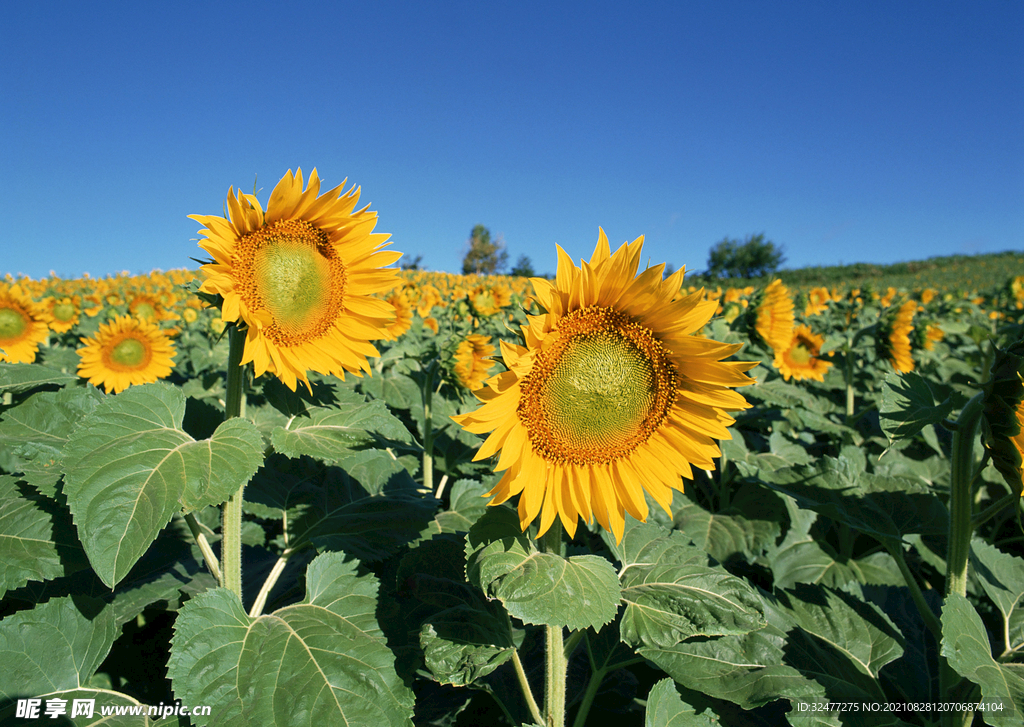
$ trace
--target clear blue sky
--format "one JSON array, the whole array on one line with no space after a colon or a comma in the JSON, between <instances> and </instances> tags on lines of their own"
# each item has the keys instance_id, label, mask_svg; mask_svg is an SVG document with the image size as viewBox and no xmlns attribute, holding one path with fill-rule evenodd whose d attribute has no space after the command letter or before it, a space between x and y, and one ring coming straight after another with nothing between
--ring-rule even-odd
<instances>
[{"instance_id":1,"label":"clear blue sky","mask_svg":"<svg viewBox=\"0 0 1024 727\"><path fill-rule=\"evenodd\" d=\"M1024 249L1024 3L1018 0L857 2L725 2L674 3L431 2L215 3L5 3L0 36L0 272L70 276L193 266L198 227L188 213L221 214L229 184L251 191L256 177L262 201L288 168L317 168L328 189L347 177L379 213L378 231L392 233L395 247L435 270L459 271L470 229L480 222L505 240L511 261L528 254L539 273L555 270L555 242L577 258L589 256L602 225L614 244L644 234L650 260L701 270L715 241L761 232L785 248L786 267L857 262L893 262L939 255Z\"/></svg>"}]
</instances>

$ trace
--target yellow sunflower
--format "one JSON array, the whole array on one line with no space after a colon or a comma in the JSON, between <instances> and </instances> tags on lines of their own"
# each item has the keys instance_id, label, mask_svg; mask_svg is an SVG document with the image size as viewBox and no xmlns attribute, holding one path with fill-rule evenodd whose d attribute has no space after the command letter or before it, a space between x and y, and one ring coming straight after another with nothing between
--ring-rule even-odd
<instances>
[{"instance_id":1,"label":"yellow sunflower","mask_svg":"<svg viewBox=\"0 0 1024 727\"><path fill-rule=\"evenodd\" d=\"M480 334L469 334L458 346L455 353L455 361L454 372L459 383L472 391L479 389L484 385L484 381L493 365L491 358L497 350L490 342L490 338Z\"/></svg>"},{"instance_id":2,"label":"yellow sunflower","mask_svg":"<svg viewBox=\"0 0 1024 727\"><path fill-rule=\"evenodd\" d=\"M778 279L768 285L764 292L763 298L756 310L755 329L760 337L775 351L784 351L788 349L793 335L794 317L794 305L788 288Z\"/></svg>"},{"instance_id":3,"label":"yellow sunflower","mask_svg":"<svg viewBox=\"0 0 1024 727\"><path fill-rule=\"evenodd\" d=\"M242 363L254 362L256 376L270 371L294 391L298 379L308 386L307 369L344 378L345 370L359 375L370 370L365 357L379 355L369 340L383 338L395 315L393 306L373 295L387 291L397 283L397 270L385 267L400 258L400 252L381 250L389 235L372 232L378 217L366 207L355 211L360 188L343 193L344 183L318 197L320 181L315 168L304 191L301 168L294 174L289 170L272 192L265 213L256 196L230 190L227 198L228 218L193 214L191 218L206 226L200 232L207 238L199 243L216 261L201 268L206 278L200 290L223 296L222 320L242 322L248 329Z\"/></svg>"},{"instance_id":4,"label":"yellow sunflower","mask_svg":"<svg viewBox=\"0 0 1024 727\"><path fill-rule=\"evenodd\" d=\"M393 322L385 330L385 337L391 340L396 340L407 331L411 327L412 319L412 305L405 291L396 291L385 297L386 301L393 306L395 318Z\"/></svg>"},{"instance_id":5,"label":"yellow sunflower","mask_svg":"<svg viewBox=\"0 0 1024 727\"><path fill-rule=\"evenodd\" d=\"M911 354L911 346L909 336L913 329L912 321L917 309L917 303L911 299L902 304L897 312L888 337L889 359L895 370L901 373L908 373L914 370L914 363Z\"/></svg>"},{"instance_id":6,"label":"yellow sunflower","mask_svg":"<svg viewBox=\"0 0 1024 727\"><path fill-rule=\"evenodd\" d=\"M784 351L777 351L774 361L774 366L782 373L784 380L788 381L792 378L798 380L814 380L822 382L825 374L833 363L818 358L821 346L824 342L823 336L814 334L807 325L800 325L794 330L793 339L789 348Z\"/></svg>"},{"instance_id":7,"label":"yellow sunflower","mask_svg":"<svg viewBox=\"0 0 1024 727\"><path fill-rule=\"evenodd\" d=\"M664 265L653 266L637 276L643 237L611 253L603 229L592 257L579 268L559 246L556 281L533 278L536 299L546 313L528 316L528 323L521 328L526 346L500 343L507 371L494 376L476 395L485 403L474 412L454 417L469 432L490 434L474 459L479 460L501 452L495 469L506 473L489 494L497 505L519 494L518 512L523 530L540 515L539 533L547 532L557 514L570 535L574 535L579 517L589 522L592 516L621 541L625 512L642 521L649 515L644 490L668 512L674 489L682 490L682 477L692 478L692 466L712 471L720 451L714 439L730 439L727 427L735 421L727 412L749 407L744 397L730 388L754 383L745 373L755 362L723 362L742 347L693 336L712 316L718 301L705 299L703 290L685 296L680 293L684 269L662 279Z\"/></svg>"},{"instance_id":8,"label":"yellow sunflower","mask_svg":"<svg viewBox=\"0 0 1024 727\"><path fill-rule=\"evenodd\" d=\"M68 331L78 323L80 315L79 304L75 298L67 297L49 297L45 303L51 319L49 323L51 330L59 333Z\"/></svg>"},{"instance_id":9,"label":"yellow sunflower","mask_svg":"<svg viewBox=\"0 0 1024 727\"><path fill-rule=\"evenodd\" d=\"M118 393L132 385L154 382L171 374L175 352L174 345L155 324L145 320L124 316L117 316L110 323L102 324L94 337L82 339L83 347L76 351L82 359L78 367L78 374L97 387L102 385L107 393Z\"/></svg>"},{"instance_id":10,"label":"yellow sunflower","mask_svg":"<svg viewBox=\"0 0 1024 727\"><path fill-rule=\"evenodd\" d=\"M16 284L12 286L0 285L0 362L15 363L33 363L40 343L47 340L49 335L48 316L42 308L23 292L21 286Z\"/></svg>"},{"instance_id":11,"label":"yellow sunflower","mask_svg":"<svg viewBox=\"0 0 1024 727\"><path fill-rule=\"evenodd\" d=\"M828 304L832 299L827 288L823 287L817 287L811 289L808 293L808 300L804 312L804 316L810 316L817 315L824 312L828 309Z\"/></svg>"}]
</instances>

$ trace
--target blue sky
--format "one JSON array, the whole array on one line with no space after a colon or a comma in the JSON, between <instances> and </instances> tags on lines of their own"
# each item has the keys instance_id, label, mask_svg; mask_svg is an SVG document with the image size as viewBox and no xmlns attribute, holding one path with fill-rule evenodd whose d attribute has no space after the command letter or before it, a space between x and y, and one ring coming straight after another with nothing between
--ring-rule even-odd
<instances>
[{"instance_id":1,"label":"blue sky","mask_svg":"<svg viewBox=\"0 0 1024 727\"><path fill-rule=\"evenodd\" d=\"M761 232L785 249L786 267L857 262L886 263L940 255L1024 249L1024 4L1015 0L865 2L724 2L677 3L396 3L10 3L0 33L0 271L42 277L52 270L65 277L193 266L199 227L187 214L221 214L228 187L259 188L262 201L288 168L317 169L327 189L348 177L379 216L377 231L392 233L395 247L435 270L459 271L469 232L479 222L504 239L512 262L525 253L539 272L554 271L556 242L577 258L590 256L601 225L614 244L645 234L646 257L702 270L714 242Z\"/></svg>"}]
</instances>

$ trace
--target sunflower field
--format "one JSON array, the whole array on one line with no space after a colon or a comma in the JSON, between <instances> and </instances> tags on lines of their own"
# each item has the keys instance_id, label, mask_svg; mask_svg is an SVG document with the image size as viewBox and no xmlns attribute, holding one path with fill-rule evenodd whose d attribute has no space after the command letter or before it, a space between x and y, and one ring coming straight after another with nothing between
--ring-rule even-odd
<instances>
[{"instance_id":1,"label":"sunflower field","mask_svg":"<svg viewBox=\"0 0 1024 727\"><path fill-rule=\"evenodd\" d=\"M200 270L68 280L5 277L0 289L0 723L13 725L552 726L619 723L655 726L1020 725L1024 723L1024 558L1021 499L1024 438L1024 275L966 289L943 287L696 287L663 265L641 268L643 238L613 248L601 230L590 260L576 262L558 247L552 280L404 271L356 189L323 191L300 171L284 176L266 201L230 189L224 215L195 215L207 261Z\"/></svg>"}]
</instances>

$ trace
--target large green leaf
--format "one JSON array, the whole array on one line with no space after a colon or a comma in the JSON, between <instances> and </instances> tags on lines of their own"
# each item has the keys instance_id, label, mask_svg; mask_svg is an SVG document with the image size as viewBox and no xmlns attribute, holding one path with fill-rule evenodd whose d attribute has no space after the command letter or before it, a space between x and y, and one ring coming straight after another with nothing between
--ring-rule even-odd
<instances>
[{"instance_id":1,"label":"large green leaf","mask_svg":"<svg viewBox=\"0 0 1024 727\"><path fill-rule=\"evenodd\" d=\"M949 594L944 604L941 617L942 629L941 653L955 671L981 687L983 701L990 704L995 703L1002 705L1002 709L985 711L984 716L986 722L994 727L1019 727L1024 721L1024 666L998 663L993 659L988 636L981 618L967 599L957 594Z\"/></svg>"},{"instance_id":2,"label":"large green leaf","mask_svg":"<svg viewBox=\"0 0 1024 727\"><path fill-rule=\"evenodd\" d=\"M934 396L927 380L914 371L901 376L893 373L886 374L882 386L879 414L880 424L890 443L912 436L927 426L937 424L944 420L952 411L953 401L947 397L941 404L936 404Z\"/></svg>"},{"instance_id":3,"label":"large green leaf","mask_svg":"<svg viewBox=\"0 0 1024 727\"><path fill-rule=\"evenodd\" d=\"M597 628L613 619L618 608L621 593L615 570L606 559L592 555L581 555L565 558L556 554L539 552L533 540L519 530L518 515L508 508L491 508L471 529L467 538L467 578L488 596L499 599L510 614L529 624L564 626L574 630L590 627Z\"/></svg>"},{"instance_id":4,"label":"large green leaf","mask_svg":"<svg viewBox=\"0 0 1024 727\"><path fill-rule=\"evenodd\" d=\"M737 555L751 562L763 553L766 548L772 545L780 534L779 520L783 509L777 498L765 493L764 489L753 483L748 483L740 486L728 508L719 512L710 512L684 494L681 502L673 508L675 526L689 536L697 546L703 549L720 562L726 562Z\"/></svg>"},{"instance_id":5,"label":"large green leaf","mask_svg":"<svg viewBox=\"0 0 1024 727\"><path fill-rule=\"evenodd\" d=\"M918 481L900 477L889 477L860 472L844 457L837 459L826 457L814 465L780 469L773 472L761 471L760 478L768 487L793 497L801 507L810 509L872 536L881 541L900 543L904 535L916 533L927 534L943 534L948 528L948 517L945 507L930 488Z\"/></svg>"},{"instance_id":6,"label":"large green leaf","mask_svg":"<svg viewBox=\"0 0 1024 727\"><path fill-rule=\"evenodd\" d=\"M683 535L652 524L642 524L629 519L622 542L614 551L623 563L619 573L625 607L620 628L622 641L630 645L670 646L692 636L710 636L745 633L765 626L762 600L745 581L730 574L719 566L709 566L706 554L689 543Z\"/></svg>"},{"instance_id":7,"label":"large green leaf","mask_svg":"<svg viewBox=\"0 0 1024 727\"><path fill-rule=\"evenodd\" d=\"M80 427L73 432L63 451L64 490L86 552L95 571L109 587L123 578L178 509L191 510L222 502L250 478L263 459L262 440L252 423L238 418L224 422L209 440L196 441L180 428L185 407L185 396L176 388L163 383L134 387L108 398L83 420Z\"/></svg>"},{"instance_id":8,"label":"large green leaf","mask_svg":"<svg viewBox=\"0 0 1024 727\"><path fill-rule=\"evenodd\" d=\"M972 563L986 593L994 602L1002 615L1004 648L1008 651L1018 650L1024 647L1024 588L1024 559L1003 552L977 538L972 541Z\"/></svg>"},{"instance_id":9,"label":"large green leaf","mask_svg":"<svg viewBox=\"0 0 1024 727\"><path fill-rule=\"evenodd\" d=\"M674 682L666 678L655 684L648 694L644 723L645 727L714 727L720 723L717 717L706 712L698 715L692 707L684 702L676 690Z\"/></svg>"},{"instance_id":10,"label":"large green leaf","mask_svg":"<svg viewBox=\"0 0 1024 727\"><path fill-rule=\"evenodd\" d=\"M212 716L192 718L194 725L223 724L258 727L277 724L298 727L341 725L375 727L412 725L413 695L395 673L394 658L375 619L378 583L373 575L357 575L357 562L345 562L343 553L332 553L318 556L306 569L307 599L254 619L247 615L233 592L217 588L194 597L182 608L176 621L168 669L176 696L186 704L211 705Z\"/></svg>"},{"instance_id":11,"label":"large green leaf","mask_svg":"<svg viewBox=\"0 0 1024 727\"><path fill-rule=\"evenodd\" d=\"M50 384L65 385L77 381L78 377L74 374L62 372L56 369L37 364L22 364L0 363L0 392L19 392Z\"/></svg>"},{"instance_id":12,"label":"large green leaf","mask_svg":"<svg viewBox=\"0 0 1024 727\"><path fill-rule=\"evenodd\" d=\"M42 581L63 576L75 570L75 563L69 563L68 552L81 553L81 547L76 541L68 513L54 503L39 496L24 485L19 485L13 476L0 476L0 597L9 590L21 587L31 580ZM63 549L65 557L60 556Z\"/></svg>"},{"instance_id":13,"label":"large green leaf","mask_svg":"<svg viewBox=\"0 0 1024 727\"><path fill-rule=\"evenodd\" d=\"M30 610L18 612L3 619L0 635L0 698L28 697L84 687L110 650L118 631L111 611L95 600L79 596L77 600L93 612L88 615L81 612L72 597L55 598Z\"/></svg>"},{"instance_id":14,"label":"large green leaf","mask_svg":"<svg viewBox=\"0 0 1024 727\"><path fill-rule=\"evenodd\" d=\"M376 400L364 403L343 402L331 407L311 407L301 416L292 417L286 426L274 429L271 438L275 450L292 457L308 455L329 463L339 464L355 450L365 449L373 445L382 437L392 441L407 442L412 440L405 426L390 413L383 401Z\"/></svg>"}]
</instances>

